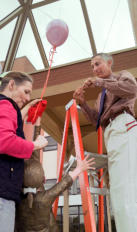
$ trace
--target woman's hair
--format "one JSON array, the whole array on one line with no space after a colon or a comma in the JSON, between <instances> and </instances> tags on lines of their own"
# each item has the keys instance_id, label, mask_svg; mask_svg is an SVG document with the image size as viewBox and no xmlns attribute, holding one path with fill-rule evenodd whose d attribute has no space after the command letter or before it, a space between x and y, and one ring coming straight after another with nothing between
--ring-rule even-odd
<instances>
[{"instance_id":1,"label":"woman's hair","mask_svg":"<svg viewBox=\"0 0 137 232\"><path fill-rule=\"evenodd\" d=\"M0 92L4 91L4 90L8 84L10 80L14 80L14 81L17 86L21 85L25 82L28 81L32 83L33 83L33 81L30 75L26 73L22 72L12 71L8 71L10 72L6 72L0 75Z\"/></svg>"}]
</instances>

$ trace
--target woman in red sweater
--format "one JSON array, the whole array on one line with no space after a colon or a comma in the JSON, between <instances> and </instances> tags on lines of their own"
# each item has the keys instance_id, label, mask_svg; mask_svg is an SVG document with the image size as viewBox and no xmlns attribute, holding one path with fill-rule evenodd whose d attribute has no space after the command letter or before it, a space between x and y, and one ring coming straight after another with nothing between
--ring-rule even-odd
<instances>
[{"instance_id":1,"label":"woman in red sweater","mask_svg":"<svg viewBox=\"0 0 137 232\"><path fill-rule=\"evenodd\" d=\"M20 201L20 194L22 185L24 168L24 159L29 159L31 156L33 151L45 147L48 143L46 139L42 136L40 136L33 142L25 140L23 129L23 119L27 115L29 107L37 103L40 100L36 100L31 102L23 108L26 103L30 101L30 97L32 90L32 79L28 74L20 72L8 72L0 75L0 227L0 231L5 232L14 232L15 207L15 203Z\"/></svg>"}]
</instances>

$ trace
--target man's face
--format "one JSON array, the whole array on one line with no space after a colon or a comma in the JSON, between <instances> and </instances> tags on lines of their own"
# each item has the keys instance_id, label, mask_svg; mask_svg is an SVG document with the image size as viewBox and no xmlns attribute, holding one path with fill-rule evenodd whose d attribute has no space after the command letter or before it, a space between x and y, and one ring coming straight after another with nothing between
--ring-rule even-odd
<instances>
[{"instance_id":1,"label":"man's face","mask_svg":"<svg viewBox=\"0 0 137 232\"><path fill-rule=\"evenodd\" d=\"M14 85L14 89L12 93L12 98L17 104L19 108L22 108L24 105L25 104L30 100L30 96L32 91L32 83L28 81L26 81L22 83L23 84L18 86Z\"/></svg>"},{"instance_id":2,"label":"man's face","mask_svg":"<svg viewBox=\"0 0 137 232\"><path fill-rule=\"evenodd\" d=\"M104 60L101 56L98 56L94 57L91 61L91 67L93 72L97 77L102 78L107 78L111 75L112 71L111 69L112 63L112 61L110 60L106 60L108 61Z\"/></svg>"}]
</instances>

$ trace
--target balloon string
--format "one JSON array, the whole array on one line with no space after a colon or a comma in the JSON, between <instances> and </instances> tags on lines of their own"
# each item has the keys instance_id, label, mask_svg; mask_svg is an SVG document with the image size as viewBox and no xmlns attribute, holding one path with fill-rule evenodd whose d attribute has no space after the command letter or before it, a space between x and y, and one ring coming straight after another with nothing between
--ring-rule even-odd
<instances>
[{"instance_id":1,"label":"balloon string","mask_svg":"<svg viewBox=\"0 0 137 232\"><path fill-rule=\"evenodd\" d=\"M52 62L53 62L53 57L56 50L56 46L52 47L54 48L51 48L49 56L50 63L47 75L46 80L44 84L44 85L41 95L41 100L42 100L47 86L50 74ZM40 104L40 102L39 102L36 108L35 113L33 119L34 121L37 114Z\"/></svg>"},{"instance_id":2,"label":"balloon string","mask_svg":"<svg viewBox=\"0 0 137 232\"><path fill-rule=\"evenodd\" d=\"M53 62L53 57L56 50L56 46L54 46L50 51L50 61L49 70L48 71L46 80L44 85L43 90L41 94L41 100L43 97L44 93L46 89L50 74L52 62ZM53 50L52 51L52 49L53 49Z\"/></svg>"}]
</instances>

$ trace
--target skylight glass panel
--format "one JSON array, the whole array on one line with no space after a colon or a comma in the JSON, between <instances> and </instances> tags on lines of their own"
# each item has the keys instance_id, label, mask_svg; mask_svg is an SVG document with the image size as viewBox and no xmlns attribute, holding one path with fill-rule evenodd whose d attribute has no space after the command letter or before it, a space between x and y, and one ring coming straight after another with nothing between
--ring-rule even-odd
<instances>
[{"instance_id":1,"label":"skylight glass panel","mask_svg":"<svg viewBox=\"0 0 137 232\"><path fill-rule=\"evenodd\" d=\"M45 50L48 58L48 56L49 52L52 46L51 45L47 40L46 37L46 28L49 22L50 22L55 19L60 19L62 20L68 25L69 31L68 39L66 40L64 44L59 47L57 47L56 52L54 59L53 66L64 64L72 62L79 60L82 60L91 57L92 53L88 35L82 10L81 5L79 0L63 0L54 3L43 6L33 10L33 14L40 34L43 44Z\"/></svg>"},{"instance_id":2,"label":"skylight glass panel","mask_svg":"<svg viewBox=\"0 0 137 232\"><path fill-rule=\"evenodd\" d=\"M0 61L5 61L7 53L9 47L13 32L15 27L16 21L18 19L14 19L13 21L8 24L0 30L0 45L1 43L0 52Z\"/></svg>"},{"instance_id":3,"label":"skylight glass panel","mask_svg":"<svg viewBox=\"0 0 137 232\"><path fill-rule=\"evenodd\" d=\"M0 7L0 20L1 20L11 13L13 11L18 7L20 6L19 2L16 0L1 0Z\"/></svg>"},{"instance_id":4,"label":"skylight glass panel","mask_svg":"<svg viewBox=\"0 0 137 232\"><path fill-rule=\"evenodd\" d=\"M42 0L33 0L33 5L35 3L42 2Z\"/></svg>"},{"instance_id":5,"label":"skylight glass panel","mask_svg":"<svg viewBox=\"0 0 137 232\"><path fill-rule=\"evenodd\" d=\"M16 58L23 57L23 56L27 58L31 64L35 67L36 70L43 69L44 67L39 51L37 47L37 46L31 27L29 21L27 20L24 30L21 40L18 50Z\"/></svg>"},{"instance_id":6,"label":"skylight glass panel","mask_svg":"<svg viewBox=\"0 0 137 232\"><path fill-rule=\"evenodd\" d=\"M98 52L111 52L129 48L135 46L134 36L133 33L130 15L128 4L127 0L102 0L104 1L96 0L97 1L91 0L86 0L87 7L90 20L92 26L93 34Z\"/></svg>"}]
</instances>

